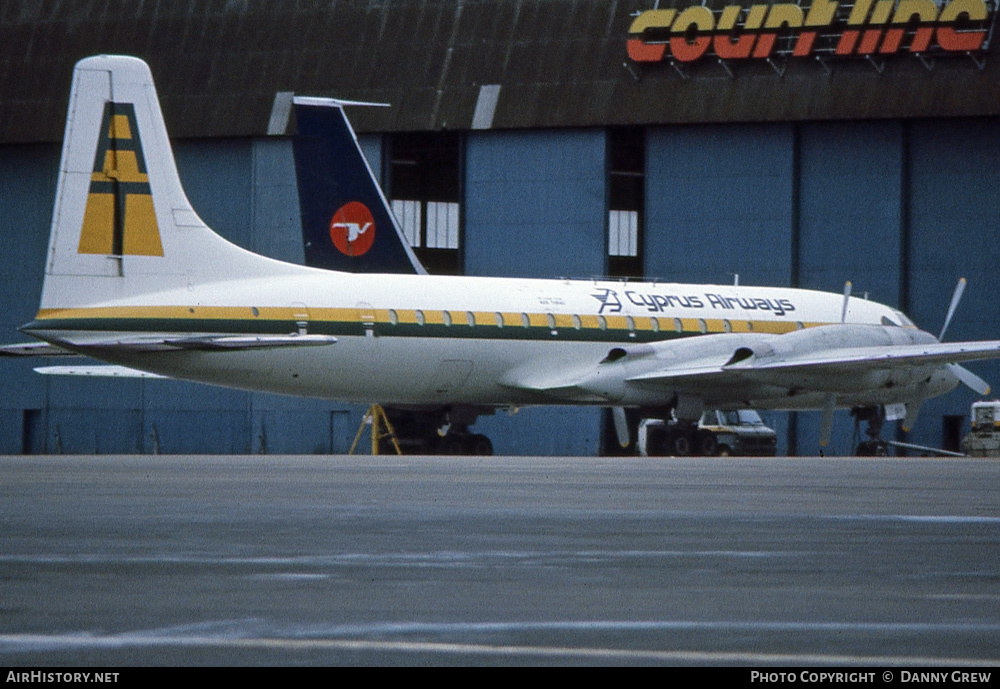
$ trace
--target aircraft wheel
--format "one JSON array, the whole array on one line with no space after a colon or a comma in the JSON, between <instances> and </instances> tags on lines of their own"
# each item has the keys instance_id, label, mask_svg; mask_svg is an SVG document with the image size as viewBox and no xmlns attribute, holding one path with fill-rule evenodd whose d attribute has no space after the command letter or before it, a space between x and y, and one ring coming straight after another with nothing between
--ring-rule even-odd
<instances>
[{"instance_id":1,"label":"aircraft wheel","mask_svg":"<svg viewBox=\"0 0 1000 689\"><path fill-rule=\"evenodd\" d=\"M486 435L482 434L472 434L467 437L465 441L466 454L477 456L489 456L493 455L493 448L492 443Z\"/></svg>"},{"instance_id":2,"label":"aircraft wheel","mask_svg":"<svg viewBox=\"0 0 1000 689\"><path fill-rule=\"evenodd\" d=\"M461 455L465 453L465 444L462 437L460 437L449 434L442 439L439 446L441 454L448 455Z\"/></svg>"},{"instance_id":3,"label":"aircraft wheel","mask_svg":"<svg viewBox=\"0 0 1000 689\"><path fill-rule=\"evenodd\" d=\"M862 442L856 449L856 456L868 456L883 457L888 456L888 445L885 441L879 440Z\"/></svg>"},{"instance_id":4,"label":"aircraft wheel","mask_svg":"<svg viewBox=\"0 0 1000 689\"><path fill-rule=\"evenodd\" d=\"M705 433L698 438L698 449L700 454L704 456L714 456L719 453L719 446L714 435L710 433Z\"/></svg>"}]
</instances>

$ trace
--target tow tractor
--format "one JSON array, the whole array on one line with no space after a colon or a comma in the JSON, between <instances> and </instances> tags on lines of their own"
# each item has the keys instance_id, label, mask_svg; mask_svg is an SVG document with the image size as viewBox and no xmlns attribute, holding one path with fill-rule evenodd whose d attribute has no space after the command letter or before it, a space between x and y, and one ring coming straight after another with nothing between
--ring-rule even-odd
<instances>
[{"instance_id":1,"label":"tow tractor","mask_svg":"<svg viewBox=\"0 0 1000 689\"><path fill-rule=\"evenodd\" d=\"M689 424L682 424L673 419L666 423L660 419L644 419L639 426L637 446L640 456L687 456L692 455L715 456L743 455L770 456L776 455L777 433L765 424L757 412L752 410L725 411L709 410L704 412L696 427Z\"/></svg>"},{"instance_id":2,"label":"tow tractor","mask_svg":"<svg viewBox=\"0 0 1000 689\"><path fill-rule=\"evenodd\" d=\"M963 439L962 446L963 451L969 456L976 457L993 457L1000 456L1000 400L974 402L971 407L971 432Z\"/></svg>"}]
</instances>

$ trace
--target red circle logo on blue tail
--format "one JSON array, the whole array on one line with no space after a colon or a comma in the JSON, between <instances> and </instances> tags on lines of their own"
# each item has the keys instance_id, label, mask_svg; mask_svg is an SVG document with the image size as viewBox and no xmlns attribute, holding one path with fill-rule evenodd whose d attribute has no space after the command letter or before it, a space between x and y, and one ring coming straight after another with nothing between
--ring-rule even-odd
<instances>
[{"instance_id":1,"label":"red circle logo on blue tail","mask_svg":"<svg viewBox=\"0 0 1000 689\"><path fill-rule=\"evenodd\" d=\"M339 208L331 219L329 233L334 246L343 254L353 257L361 256L371 249L375 236L375 229L374 220L371 212L363 203L356 201L351 201Z\"/></svg>"}]
</instances>

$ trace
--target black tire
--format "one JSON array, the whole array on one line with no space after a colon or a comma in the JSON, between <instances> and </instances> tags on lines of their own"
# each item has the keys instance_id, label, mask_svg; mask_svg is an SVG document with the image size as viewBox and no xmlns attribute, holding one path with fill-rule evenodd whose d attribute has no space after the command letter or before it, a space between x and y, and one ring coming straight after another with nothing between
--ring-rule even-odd
<instances>
[{"instance_id":1,"label":"black tire","mask_svg":"<svg viewBox=\"0 0 1000 689\"><path fill-rule=\"evenodd\" d=\"M856 456L862 456L883 457L888 456L888 443L882 440L874 440L861 443L856 450Z\"/></svg>"},{"instance_id":2,"label":"black tire","mask_svg":"<svg viewBox=\"0 0 1000 689\"><path fill-rule=\"evenodd\" d=\"M493 456L493 448L492 443L486 435L480 434L470 434L465 441L465 450L468 455L479 456Z\"/></svg>"},{"instance_id":3,"label":"black tire","mask_svg":"<svg viewBox=\"0 0 1000 689\"><path fill-rule=\"evenodd\" d=\"M464 438L462 437L449 434L442 438L439 447L441 454L446 455L461 455L465 454L465 447Z\"/></svg>"},{"instance_id":4,"label":"black tire","mask_svg":"<svg viewBox=\"0 0 1000 689\"><path fill-rule=\"evenodd\" d=\"M688 434L680 432L681 433L668 433L664 446L667 454L672 456L683 457L690 456L693 449L692 439Z\"/></svg>"},{"instance_id":5,"label":"black tire","mask_svg":"<svg viewBox=\"0 0 1000 689\"><path fill-rule=\"evenodd\" d=\"M700 455L707 456L716 456L719 452L719 446L714 435L710 433L703 433L698 438L698 450Z\"/></svg>"}]
</instances>

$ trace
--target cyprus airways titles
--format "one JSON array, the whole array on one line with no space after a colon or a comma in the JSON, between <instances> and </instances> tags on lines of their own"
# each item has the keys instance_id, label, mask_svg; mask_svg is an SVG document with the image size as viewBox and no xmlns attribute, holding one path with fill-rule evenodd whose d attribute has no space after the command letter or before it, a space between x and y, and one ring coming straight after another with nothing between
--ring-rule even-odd
<instances>
[{"instance_id":1,"label":"cyprus airways titles","mask_svg":"<svg viewBox=\"0 0 1000 689\"><path fill-rule=\"evenodd\" d=\"M707 302L713 309L772 312L779 317L796 310L793 301L787 298L764 298L745 293L740 296L727 296L722 294L705 292L700 295L694 294L680 295L652 292L645 290L627 289L622 293L628 302L654 313L662 313L672 308L689 309L704 309ZM600 302L599 313L617 313L622 311L623 304L616 289L604 288L594 295Z\"/></svg>"}]
</instances>

